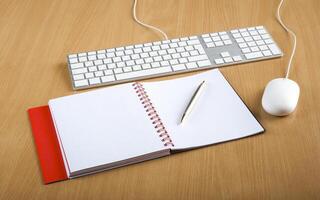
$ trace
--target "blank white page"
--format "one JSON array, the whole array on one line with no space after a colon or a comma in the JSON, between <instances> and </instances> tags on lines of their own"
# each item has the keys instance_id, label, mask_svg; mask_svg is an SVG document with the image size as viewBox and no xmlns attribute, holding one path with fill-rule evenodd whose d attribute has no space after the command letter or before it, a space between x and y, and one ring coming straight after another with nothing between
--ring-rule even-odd
<instances>
[{"instance_id":1,"label":"blank white page","mask_svg":"<svg viewBox=\"0 0 320 200\"><path fill-rule=\"evenodd\" d=\"M217 143L244 137L258 133L263 132L263 128L248 109L220 72L218 69L205 72L195 75L187 77L171 80L153 83L144 83L144 86L153 104L173 141L175 145L175 149L187 148L200 146ZM180 126L180 121L183 113L194 92L203 80L206 80L206 86L195 105L191 113L184 123Z\"/></svg>"},{"instance_id":2,"label":"blank white page","mask_svg":"<svg viewBox=\"0 0 320 200\"><path fill-rule=\"evenodd\" d=\"M49 104L55 124L70 172L71 173L76 171L127 159L165 149L164 146L157 135L152 123L148 117L131 84L125 84L74 95L68 96L50 100Z\"/></svg>"}]
</instances>

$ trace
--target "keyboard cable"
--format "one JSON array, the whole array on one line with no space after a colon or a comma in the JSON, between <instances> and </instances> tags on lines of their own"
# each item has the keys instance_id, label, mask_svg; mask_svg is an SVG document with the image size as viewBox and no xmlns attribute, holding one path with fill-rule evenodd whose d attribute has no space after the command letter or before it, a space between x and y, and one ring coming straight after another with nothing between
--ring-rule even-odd
<instances>
[{"instance_id":1,"label":"keyboard cable","mask_svg":"<svg viewBox=\"0 0 320 200\"><path fill-rule=\"evenodd\" d=\"M152 29L161 33L165 39L166 40L168 40L168 37L166 33L160 29L151 25L144 23L139 20L136 15L136 11L137 1L139 0L134 0L133 11L133 17L135 21L139 24L148 28Z\"/></svg>"},{"instance_id":2,"label":"keyboard cable","mask_svg":"<svg viewBox=\"0 0 320 200\"><path fill-rule=\"evenodd\" d=\"M296 34L285 25L282 20L280 14L280 10L284 0L281 0L278 7L277 12L277 19L280 24L293 38L293 47L289 61L287 68L286 74L285 78L288 78L289 77L289 73L291 68L291 64L296 50L296 42L297 44Z\"/></svg>"}]
</instances>

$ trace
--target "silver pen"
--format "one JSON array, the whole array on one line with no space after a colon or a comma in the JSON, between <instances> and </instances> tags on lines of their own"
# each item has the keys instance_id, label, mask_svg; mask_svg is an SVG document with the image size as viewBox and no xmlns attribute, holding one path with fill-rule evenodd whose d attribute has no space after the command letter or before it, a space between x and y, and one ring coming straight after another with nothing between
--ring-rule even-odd
<instances>
[{"instance_id":1,"label":"silver pen","mask_svg":"<svg viewBox=\"0 0 320 200\"><path fill-rule=\"evenodd\" d=\"M204 88L205 84L205 81L203 81L198 87L191 98L191 99L187 107L186 108L186 109L182 116L180 124L182 124L184 120L185 120L187 116L189 116L191 111L195 104L195 103L199 97Z\"/></svg>"}]
</instances>

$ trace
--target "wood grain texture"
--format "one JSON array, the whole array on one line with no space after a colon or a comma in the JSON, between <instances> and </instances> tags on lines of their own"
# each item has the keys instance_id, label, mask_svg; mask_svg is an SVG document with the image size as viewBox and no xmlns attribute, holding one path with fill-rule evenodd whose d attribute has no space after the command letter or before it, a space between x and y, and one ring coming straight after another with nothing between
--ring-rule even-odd
<instances>
[{"instance_id":1,"label":"wood grain texture","mask_svg":"<svg viewBox=\"0 0 320 200\"><path fill-rule=\"evenodd\" d=\"M129 44L135 44L158 40L161 36L135 23L131 17L132 0L0 0L0 199L237 199L320 199L320 70L319 66L320 0L294 0L286 1L282 11L284 21L297 33L298 41L297 52L290 77L300 83L301 95L298 108L293 115L283 118L272 117L263 112L260 102L263 89L268 81L284 74L291 47L289 37L276 21L274 16L279 0L165 0L161 1L139 0L137 15L144 21L160 27L172 38L257 25L265 25L286 54L283 58L246 64L221 69L223 73L266 129L265 134L245 139L204 148L76 179L43 186L34 144L26 110L30 107L46 104L49 99L74 93L71 88L66 65L66 57L68 53L86 51Z\"/></svg>"}]
</instances>

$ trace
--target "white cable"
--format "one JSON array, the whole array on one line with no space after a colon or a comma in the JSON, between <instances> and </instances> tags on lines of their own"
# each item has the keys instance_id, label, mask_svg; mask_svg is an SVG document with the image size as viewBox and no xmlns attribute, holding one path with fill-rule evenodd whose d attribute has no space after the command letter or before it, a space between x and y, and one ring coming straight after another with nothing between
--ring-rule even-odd
<instances>
[{"instance_id":1,"label":"white cable","mask_svg":"<svg viewBox=\"0 0 320 200\"><path fill-rule=\"evenodd\" d=\"M133 17L135 21L141 25L151 29L155 30L159 32L164 36L165 40L168 40L168 37L165 32L164 32L160 29L151 25L146 24L142 22L138 19L137 20L136 14L136 10L137 0L134 0L133 11Z\"/></svg>"},{"instance_id":2,"label":"white cable","mask_svg":"<svg viewBox=\"0 0 320 200\"><path fill-rule=\"evenodd\" d=\"M277 10L277 19L281 25L293 38L293 47L289 61L287 68L286 74L285 78L288 78L289 76L289 74L291 67L292 60L294 56L296 49L296 44L297 42L295 33L288 28L283 22L280 15L280 10L284 0L281 0Z\"/></svg>"}]
</instances>

